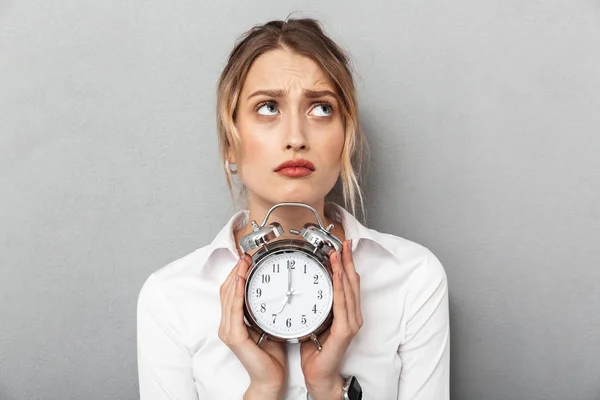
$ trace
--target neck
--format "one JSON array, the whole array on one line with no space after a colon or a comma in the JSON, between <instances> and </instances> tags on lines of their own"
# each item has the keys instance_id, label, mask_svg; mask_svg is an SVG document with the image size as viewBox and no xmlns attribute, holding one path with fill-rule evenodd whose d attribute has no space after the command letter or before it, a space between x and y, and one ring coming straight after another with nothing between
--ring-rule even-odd
<instances>
[{"instance_id":1,"label":"neck","mask_svg":"<svg viewBox=\"0 0 600 400\"><path fill-rule=\"evenodd\" d=\"M310 222L317 223L314 213L309 209L302 207L296 207L282 206L274 210L270 215L266 223L277 222L281 224L285 232L284 237L294 237L288 232L291 229L301 230L306 222ZM249 215L248 224L234 233L236 244L240 253L239 244L239 239L252 231L252 227L251 222L255 220L257 224L261 224L269 209L276 204L267 201L250 198L248 207ZM312 203L305 203L316 210L325 228L333 222L334 226L332 233L341 240L345 240L344 231L341 223L337 223L325 216L325 200L321 199L320 201Z\"/></svg>"}]
</instances>

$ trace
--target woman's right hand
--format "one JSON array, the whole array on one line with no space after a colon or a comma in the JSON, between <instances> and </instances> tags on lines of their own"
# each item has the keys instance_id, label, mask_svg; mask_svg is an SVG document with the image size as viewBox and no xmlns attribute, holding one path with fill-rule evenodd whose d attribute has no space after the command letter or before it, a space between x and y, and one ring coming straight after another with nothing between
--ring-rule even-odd
<instances>
[{"instance_id":1,"label":"woman's right hand","mask_svg":"<svg viewBox=\"0 0 600 400\"><path fill-rule=\"evenodd\" d=\"M262 341L260 348L256 343L259 338L259 334L244 323L244 312L243 308L245 284L245 278L250 266L250 256L244 254L221 286L220 294L222 313L219 331L219 337L232 351L240 361L250 376L251 383L245 398L277 399L281 398L285 382L286 370L286 351L285 344L269 340Z\"/></svg>"}]
</instances>

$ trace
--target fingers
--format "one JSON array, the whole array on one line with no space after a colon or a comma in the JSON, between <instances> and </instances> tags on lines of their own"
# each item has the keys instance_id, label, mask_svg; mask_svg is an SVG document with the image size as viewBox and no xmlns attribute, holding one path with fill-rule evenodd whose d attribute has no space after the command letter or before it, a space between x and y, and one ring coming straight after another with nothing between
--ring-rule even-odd
<instances>
[{"instance_id":1,"label":"fingers","mask_svg":"<svg viewBox=\"0 0 600 400\"><path fill-rule=\"evenodd\" d=\"M342 263L338 260L337 253L331 253L330 260L332 265L333 277L333 304L334 322L341 326L347 326L348 322L348 318L347 301L344 286L344 277L343 279L344 270Z\"/></svg>"},{"instance_id":2,"label":"fingers","mask_svg":"<svg viewBox=\"0 0 600 400\"><path fill-rule=\"evenodd\" d=\"M331 329L332 341L329 341L329 350L335 352L344 352L352 339L359 331L363 323L360 302L360 280L359 276L356 272L351 252L351 244L349 240L343 243L341 255L342 262L338 261L337 253L330 253L330 259L333 273L334 301L333 307L334 319Z\"/></svg>"},{"instance_id":3,"label":"fingers","mask_svg":"<svg viewBox=\"0 0 600 400\"><path fill-rule=\"evenodd\" d=\"M245 254L244 254L240 260L241 260L237 274L241 277L245 279L246 277L251 264L252 259L249 255Z\"/></svg>"},{"instance_id":4,"label":"fingers","mask_svg":"<svg viewBox=\"0 0 600 400\"><path fill-rule=\"evenodd\" d=\"M344 291L345 298L346 302L348 323L352 336L354 336L358 331L357 321L356 314L356 306L352 288L348 279L348 274L346 273L344 268L344 272L342 275L342 279Z\"/></svg>"},{"instance_id":5,"label":"fingers","mask_svg":"<svg viewBox=\"0 0 600 400\"><path fill-rule=\"evenodd\" d=\"M231 325L230 327L232 335L236 337L247 337L247 329L243 321L244 315L243 307L244 299L245 279L238 274L235 279L231 309Z\"/></svg>"},{"instance_id":6,"label":"fingers","mask_svg":"<svg viewBox=\"0 0 600 400\"><path fill-rule=\"evenodd\" d=\"M230 272L223 283L221 287L221 288L226 287L230 287L227 285L229 285L237 272L237 269L239 265L243 259L243 258L244 257L240 258L234 267Z\"/></svg>"},{"instance_id":7,"label":"fingers","mask_svg":"<svg viewBox=\"0 0 600 400\"><path fill-rule=\"evenodd\" d=\"M244 325L243 318L243 294L244 288L242 284L242 295L241 299L242 303L242 314L240 318L239 314L233 314L233 308L236 297L237 287L239 283L240 276L245 277L249 266L247 255L243 255L228 276L222 285L220 291L222 309L221 320L219 331L220 336L225 336L230 337L233 328L237 326L236 333L240 333L239 325Z\"/></svg>"},{"instance_id":8,"label":"fingers","mask_svg":"<svg viewBox=\"0 0 600 400\"><path fill-rule=\"evenodd\" d=\"M235 277L238 275L245 278L249 267L249 256L244 254L238 261L236 265L229 274L221 287L221 297L224 308L228 310L231 303L230 302L233 297L232 291L234 291L235 283Z\"/></svg>"},{"instance_id":9,"label":"fingers","mask_svg":"<svg viewBox=\"0 0 600 400\"><path fill-rule=\"evenodd\" d=\"M220 293L221 301L221 306L222 310L220 332L221 333L229 332L230 328L230 306L232 299L232 293L235 285L235 276L237 276L237 272L240 264L242 260L240 259L227 278L221 287Z\"/></svg>"},{"instance_id":10,"label":"fingers","mask_svg":"<svg viewBox=\"0 0 600 400\"><path fill-rule=\"evenodd\" d=\"M363 324L363 319L361 310L360 293L360 276L356 271L353 259L351 245L351 240L346 240L343 245L342 260L348 283L351 289L353 298L353 310L349 315L355 315L357 327L360 328Z\"/></svg>"},{"instance_id":11,"label":"fingers","mask_svg":"<svg viewBox=\"0 0 600 400\"><path fill-rule=\"evenodd\" d=\"M246 277L250 267L251 257L244 254L229 274L221 286L220 293L222 312L219 330L219 338L235 355L248 372L252 383L258 386L279 387L285 378L285 347L272 345L269 347L270 353L256 345L257 334L244 323L244 304Z\"/></svg>"},{"instance_id":12,"label":"fingers","mask_svg":"<svg viewBox=\"0 0 600 400\"><path fill-rule=\"evenodd\" d=\"M246 274L251 260L249 255L245 254L243 254L238 261L234 267L230 272L223 283L222 286L228 286L229 283L234 279L236 274L242 275L244 278ZM247 264L242 267L245 267L243 271L238 269L239 268L244 260Z\"/></svg>"}]
</instances>

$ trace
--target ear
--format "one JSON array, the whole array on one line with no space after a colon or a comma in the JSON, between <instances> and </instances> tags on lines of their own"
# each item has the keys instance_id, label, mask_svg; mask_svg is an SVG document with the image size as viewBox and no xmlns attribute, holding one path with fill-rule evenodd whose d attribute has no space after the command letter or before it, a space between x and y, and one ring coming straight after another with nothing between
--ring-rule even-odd
<instances>
[{"instance_id":1,"label":"ear","mask_svg":"<svg viewBox=\"0 0 600 400\"><path fill-rule=\"evenodd\" d=\"M230 146L228 150L227 151L227 155L226 159L228 160L230 164L234 164L236 163L235 159L236 159L235 155L231 146Z\"/></svg>"}]
</instances>

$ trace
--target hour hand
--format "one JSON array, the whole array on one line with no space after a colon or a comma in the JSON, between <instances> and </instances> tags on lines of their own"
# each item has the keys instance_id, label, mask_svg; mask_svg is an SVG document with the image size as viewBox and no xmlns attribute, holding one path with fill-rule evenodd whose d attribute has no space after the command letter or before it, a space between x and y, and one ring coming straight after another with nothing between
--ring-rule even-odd
<instances>
[{"instance_id":1,"label":"hour hand","mask_svg":"<svg viewBox=\"0 0 600 400\"><path fill-rule=\"evenodd\" d=\"M286 296L284 300L279 308L277 312L279 314L284 308L287 303L289 303L289 301L294 293L294 289L289 290L291 291L286 292Z\"/></svg>"},{"instance_id":2,"label":"hour hand","mask_svg":"<svg viewBox=\"0 0 600 400\"><path fill-rule=\"evenodd\" d=\"M286 296L284 300L277 311L277 315L278 314L283 310L285 306L288 302L290 296L286 294Z\"/></svg>"}]
</instances>

